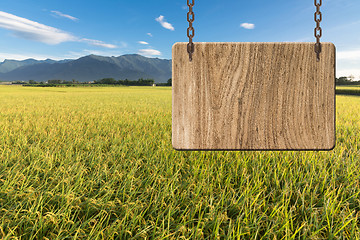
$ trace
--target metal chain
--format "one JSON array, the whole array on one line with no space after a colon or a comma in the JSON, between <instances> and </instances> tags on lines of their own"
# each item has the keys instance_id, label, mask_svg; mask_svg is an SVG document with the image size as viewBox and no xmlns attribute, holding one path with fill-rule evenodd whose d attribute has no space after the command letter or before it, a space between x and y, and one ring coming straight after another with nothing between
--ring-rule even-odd
<instances>
[{"instance_id":1,"label":"metal chain","mask_svg":"<svg viewBox=\"0 0 360 240\"><path fill-rule=\"evenodd\" d=\"M315 52L317 55L317 61L320 61L320 54L322 50L320 39L322 36L322 28L320 27L320 23L322 20L322 14L320 10L320 8L322 4L322 0L314 0L314 3L316 7L316 11L314 17L316 23L316 27L314 31L315 36L316 40L315 48Z\"/></svg>"},{"instance_id":2,"label":"metal chain","mask_svg":"<svg viewBox=\"0 0 360 240\"><path fill-rule=\"evenodd\" d=\"M322 20L322 14L320 10L320 8L322 5L322 0L314 0L314 3L316 7L316 11L314 15L314 19L316 23L316 27L314 30L314 34L316 39L315 48L315 52L317 55L317 61L320 61L320 54L322 50L320 39L322 36L322 29L320 26L320 24ZM195 0L191 0L190 4L190 0L187 0L187 4L189 8L189 12L187 14L187 21L189 22L189 26L187 30L187 35L189 38L189 42L187 46L187 51L189 54L189 60L192 61L192 55L194 52L194 44L192 40L195 35L195 31L192 25L195 19L195 15L193 11L194 3Z\"/></svg>"},{"instance_id":3,"label":"metal chain","mask_svg":"<svg viewBox=\"0 0 360 240\"><path fill-rule=\"evenodd\" d=\"M191 4L189 0L187 0L187 4L189 7L189 11L187 14L187 21L189 22L189 26L187 30L187 35L189 38L189 42L187 46L187 51L189 54L189 60L192 61L192 55L194 52L194 44L192 40L195 34L195 31L192 25L195 19L195 15L192 8L193 8L194 4L194 0L191 0Z\"/></svg>"}]
</instances>

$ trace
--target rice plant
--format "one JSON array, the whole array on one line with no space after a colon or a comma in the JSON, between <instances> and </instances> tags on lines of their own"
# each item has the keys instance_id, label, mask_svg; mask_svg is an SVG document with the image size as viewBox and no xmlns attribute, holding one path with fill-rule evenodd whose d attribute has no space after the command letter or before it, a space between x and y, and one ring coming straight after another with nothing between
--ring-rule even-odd
<instances>
[{"instance_id":1,"label":"rice plant","mask_svg":"<svg viewBox=\"0 0 360 240\"><path fill-rule=\"evenodd\" d=\"M53 88L37 88L14 86L0 86L0 237L4 239L360 239L360 96L337 96L337 146L332 152L176 152L171 145L171 88L135 87Z\"/></svg>"}]
</instances>

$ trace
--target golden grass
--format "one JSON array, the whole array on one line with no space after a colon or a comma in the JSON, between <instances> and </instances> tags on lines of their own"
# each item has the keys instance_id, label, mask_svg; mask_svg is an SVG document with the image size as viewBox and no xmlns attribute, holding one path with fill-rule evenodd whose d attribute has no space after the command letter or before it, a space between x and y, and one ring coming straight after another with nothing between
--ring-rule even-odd
<instances>
[{"instance_id":1,"label":"golden grass","mask_svg":"<svg viewBox=\"0 0 360 240\"><path fill-rule=\"evenodd\" d=\"M360 89L360 85L339 85L341 86L336 86L336 89L347 89L358 90Z\"/></svg>"},{"instance_id":2,"label":"golden grass","mask_svg":"<svg viewBox=\"0 0 360 240\"><path fill-rule=\"evenodd\" d=\"M57 88L36 88L0 85L0 237L6 239L243 239L355 239L360 237L360 97L337 96L337 146L332 152L175 152L171 145L171 88L133 87Z\"/></svg>"}]
</instances>

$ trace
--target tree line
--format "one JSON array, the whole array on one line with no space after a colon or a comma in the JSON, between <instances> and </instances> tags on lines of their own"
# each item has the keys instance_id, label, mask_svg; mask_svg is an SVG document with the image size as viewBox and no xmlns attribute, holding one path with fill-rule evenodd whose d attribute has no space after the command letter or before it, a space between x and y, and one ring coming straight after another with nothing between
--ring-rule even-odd
<instances>
[{"instance_id":1,"label":"tree line","mask_svg":"<svg viewBox=\"0 0 360 240\"><path fill-rule=\"evenodd\" d=\"M121 80L116 80L113 78L103 78L103 79L95 81L94 84L109 85L113 85L132 86L153 86L154 82L154 80L152 79L143 79L141 78L137 80L127 80L129 79Z\"/></svg>"},{"instance_id":2,"label":"tree line","mask_svg":"<svg viewBox=\"0 0 360 240\"><path fill-rule=\"evenodd\" d=\"M116 80L113 78L103 78L103 79L95 81L94 84L110 85L114 85L133 86L153 86L155 83L153 79L143 79L141 78L135 81L126 79L124 80ZM155 85L160 86L172 86L172 80L171 78L166 82L168 83L158 83Z\"/></svg>"},{"instance_id":3,"label":"tree line","mask_svg":"<svg viewBox=\"0 0 360 240\"><path fill-rule=\"evenodd\" d=\"M127 80L129 79L121 80L116 80L113 78L102 78L104 79L97 80L93 82L79 82L74 79L71 81L53 79L46 82L38 82L34 80L29 80L28 82L22 81L13 81L12 84L30 85L47 86L66 85L64 86L83 85L93 85L91 84L100 85L111 85L134 86L153 86L155 83L153 79L143 79L141 78L137 80ZM360 81L354 81L354 77L350 76L351 77L342 77L336 78L335 85L360 85ZM165 83L156 83L157 86L172 86L172 80L171 78Z\"/></svg>"},{"instance_id":4,"label":"tree line","mask_svg":"<svg viewBox=\"0 0 360 240\"><path fill-rule=\"evenodd\" d=\"M154 79L145 79L141 78L137 80L127 80L129 79L121 80L117 80L113 78L104 78L102 79L90 82L79 82L74 79L71 81L62 80L56 79L49 80L46 82L38 82L34 80L29 80L28 82L22 81L17 81L11 82L14 84L20 84L26 86L67 86L88 85L109 85L130 86L153 86L155 83ZM165 83L158 83L155 85L160 86L172 86L172 80L171 78Z\"/></svg>"},{"instance_id":5,"label":"tree line","mask_svg":"<svg viewBox=\"0 0 360 240\"><path fill-rule=\"evenodd\" d=\"M336 85L360 85L360 81L354 81L354 77L352 76L348 77L344 77L336 78Z\"/></svg>"}]
</instances>

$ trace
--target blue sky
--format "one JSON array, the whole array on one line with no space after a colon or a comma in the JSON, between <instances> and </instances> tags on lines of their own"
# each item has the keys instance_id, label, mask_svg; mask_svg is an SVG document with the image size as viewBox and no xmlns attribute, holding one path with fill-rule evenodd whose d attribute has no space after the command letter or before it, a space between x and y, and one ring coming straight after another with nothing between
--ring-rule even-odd
<instances>
[{"instance_id":1,"label":"blue sky","mask_svg":"<svg viewBox=\"0 0 360 240\"><path fill-rule=\"evenodd\" d=\"M54 59L75 58L91 54L110 56L116 56L133 53L137 53L147 56L171 59L171 48L174 43L188 41L186 34L187 23L186 18L187 9L186 0L101 0L1 0L0 11L0 61L7 59L24 59L28 58L43 59L50 58ZM195 0L195 35L194 42L309 42L314 41L313 32L315 25L313 17L315 9L313 0L259 0L255 1L235 0ZM324 15L322 24L324 42L333 42L337 48L337 76L343 76L354 75L356 79L360 79L360 0L323 0L322 11Z\"/></svg>"}]
</instances>

